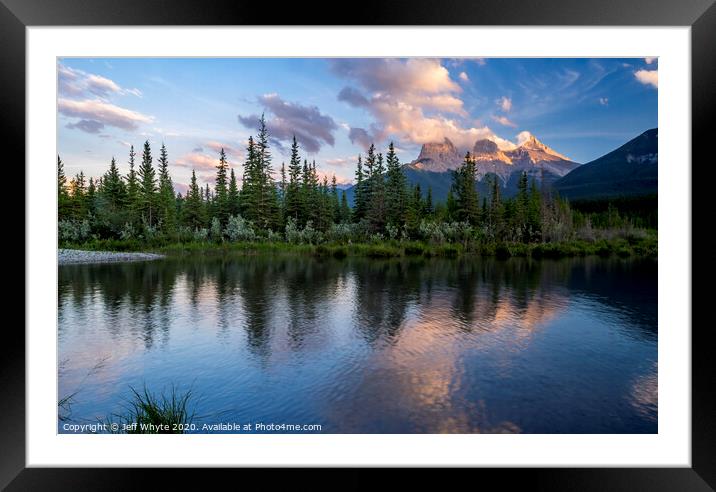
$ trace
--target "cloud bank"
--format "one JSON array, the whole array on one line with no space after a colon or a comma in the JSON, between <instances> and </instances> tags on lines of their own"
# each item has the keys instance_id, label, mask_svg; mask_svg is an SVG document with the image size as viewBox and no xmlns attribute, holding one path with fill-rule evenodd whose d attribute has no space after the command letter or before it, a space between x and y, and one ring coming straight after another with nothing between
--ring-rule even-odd
<instances>
[{"instance_id":1,"label":"cloud bank","mask_svg":"<svg viewBox=\"0 0 716 492\"><path fill-rule=\"evenodd\" d=\"M272 93L258 97L258 101L264 108L267 114L266 121L267 128L272 138L282 144L290 144L294 135L302 148L309 153L317 153L323 145L333 146L335 142L334 133L339 127L332 117L322 113L317 106L305 106L298 103L284 101L278 94ZM245 127L254 130L258 128L260 116L255 114L245 116L239 115L238 120Z\"/></svg>"},{"instance_id":2,"label":"cloud bank","mask_svg":"<svg viewBox=\"0 0 716 492\"><path fill-rule=\"evenodd\" d=\"M475 140L482 138L490 138L503 148L514 148L514 144L500 138L487 126L478 126L470 120L460 96L462 89L450 76L449 72L438 60L427 59L337 59L329 61L332 73L352 83L339 92L338 99L354 107L365 109L374 120L367 128L355 127L349 129L349 137L352 142L365 147L374 141L377 145L390 137L418 145L450 138L457 146L471 147Z\"/></svg>"}]
</instances>

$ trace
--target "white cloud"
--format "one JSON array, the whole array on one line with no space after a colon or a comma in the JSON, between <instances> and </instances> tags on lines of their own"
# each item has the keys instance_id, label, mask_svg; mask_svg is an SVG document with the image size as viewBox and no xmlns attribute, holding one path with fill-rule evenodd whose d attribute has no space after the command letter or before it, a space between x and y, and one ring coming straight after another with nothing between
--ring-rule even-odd
<instances>
[{"instance_id":1,"label":"white cloud","mask_svg":"<svg viewBox=\"0 0 716 492\"><path fill-rule=\"evenodd\" d=\"M95 122L95 124L107 125L126 130L133 130L137 129L140 123L149 123L153 121L153 118L138 112L116 106L100 99L88 100L74 100L62 98L58 100L58 111L65 116L81 118L87 122ZM83 123L84 126L88 126L88 123Z\"/></svg>"},{"instance_id":2,"label":"white cloud","mask_svg":"<svg viewBox=\"0 0 716 492\"><path fill-rule=\"evenodd\" d=\"M96 97L107 99L113 95L125 95L130 94L138 97L142 97L142 92L138 89L134 88L126 89L122 87L114 81L105 77L69 67L62 64L58 64L58 86L60 97L85 97L83 98Z\"/></svg>"},{"instance_id":3,"label":"white cloud","mask_svg":"<svg viewBox=\"0 0 716 492\"><path fill-rule=\"evenodd\" d=\"M511 111L512 107L512 99L506 96L503 96L496 101L497 105L503 110L501 111L507 112Z\"/></svg>"},{"instance_id":4,"label":"white cloud","mask_svg":"<svg viewBox=\"0 0 716 492\"><path fill-rule=\"evenodd\" d=\"M637 80L643 84L653 86L654 88L658 88L658 70L639 70L634 73Z\"/></svg>"},{"instance_id":5,"label":"white cloud","mask_svg":"<svg viewBox=\"0 0 716 492\"><path fill-rule=\"evenodd\" d=\"M530 139L533 135L528 131L521 131L517 136L517 146L521 145Z\"/></svg>"},{"instance_id":6,"label":"white cloud","mask_svg":"<svg viewBox=\"0 0 716 492\"><path fill-rule=\"evenodd\" d=\"M651 64L657 60L657 57L646 57L644 60L646 64L650 65Z\"/></svg>"},{"instance_id":7,"label":"white cloud","mask_svg":"<svg viewBox=\"0 0 716 492\"><path fill-rule=\"evenodd\" d=\"M469 82L469 78L466 72L462 71L464 72L460 72L459 77L462 81L467 82Z\"/></svg>"},{"instance_id":8,"label":"white cloud","mask_svg":"<svg viewBox=\"0 0 716 492\"><path fill-rule=\"evenodd\" d=\"M510 120L505 116L501 115L492 115L492 119L497 122L504 126L514 127L518 126L515 123Z\"/></svg>"}]
</instances>

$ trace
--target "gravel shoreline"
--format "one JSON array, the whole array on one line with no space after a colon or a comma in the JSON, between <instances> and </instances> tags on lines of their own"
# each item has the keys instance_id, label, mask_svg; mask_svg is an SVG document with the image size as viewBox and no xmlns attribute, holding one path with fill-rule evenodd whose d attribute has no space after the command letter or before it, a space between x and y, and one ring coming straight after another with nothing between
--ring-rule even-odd
<instances>
[{"instance_id":1,"label":"gravel shoreline","mask_svg":"<svg viewBox=\"0 0 716 492\"><path fill-rule=\"evenodd\" d=\"M58 261L59 265L88 263L109 263L118 262L141 261L154 260L164 258L164 255L152 253L130 252L92 251L64 249L58 249Z\"/></svg>"}]
</instances>

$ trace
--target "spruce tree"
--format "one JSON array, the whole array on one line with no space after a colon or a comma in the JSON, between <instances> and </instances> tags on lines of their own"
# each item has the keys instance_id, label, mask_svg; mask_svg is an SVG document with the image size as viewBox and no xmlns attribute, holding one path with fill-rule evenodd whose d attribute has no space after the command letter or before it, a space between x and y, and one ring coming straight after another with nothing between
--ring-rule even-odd
<instances>
[{"instance_id":1,"label":"spruce tree","mask_svg":"<svg viewBox=\"0 0 716 492\"><path fill-rule=\"evenodd\" d=\"M356 172L356 183L354 187L354 204L353 217L356 222L358 222L365 217L367 209L366 182L366 178L363 170L362 159L361 155L359 153L358 158Z\"/></svg>"},{"instance_id":2,"label":"spruce tree","mask_svg":"<svg viewBox=\"0 0 716 492\"><path fill-rule=\"evenodd\" d=\"M133 146L130 146L129 159L129 171L126 178L127 182L126 188L127 190L127 205L129 209L129 218L132 223L138 223L140 214L139 182L135 168L135 159L136 155Z\"/></svg>"},{"instance_id":3,"label":"spruce tree","mask_svg":"<svg viewBox=\"0 0 716 492\"><path fill-rule=\"evenodd\" d=\"M453 172L453 178L452 191L454 192L456 208L456 216L457 220L470 223L472 225L477 225L479 218L479 200L476 187L476 180L477 176L475 162L468 151L464 160L459 169Z\"/></svg>"},{"instance_id":4,"label":"spruce tree","mask_svg":"<svg viewBox=\"0 0 716 492\"><path fill-rule=\"evenodd\" d=\"M378 153L373 165L368 167L371 169L370 180L370 206L369 219L373 230L380 232L383 231L386 221L386 192L384 172L383 159L382 153Z\"/></svg>"},{"instance_id":5,"label":"spruce tree","mask_svg":"<svg viewBox=\"0 0 716 492\"><path fill-rule=\"evenodd\" d=\"M331 196L332 216L332 220L336 222L341 222L340 200L339 202L337 182L335 174L332 176L331 187Z\"/></svg>"},{"instance_id":6,"label":"spruce tree","mask_svg":"<svg viewBox=\"0 0 716 492\"><path fill-rule=\"evenodd\" d=\"M219 158L219 163L217 166L217 171L214 191L215 195L214 202L214 209L215 215L219 220L222 228L226 226L230 212L229 208L228 189L228 165L225 152L223 148L221 148Z\"/></svg>"},{"instance_id":7,"label":"spruce tree","mask_svg":"<svg viewBox=\"0 0 716 492\"><path fill-rule=\"evenodd\" d=\"M425 202L425 213L426 215L430 215L434 212L433 205L432 192L432 188L433 187L429 186L427 192L427 194Z\"/></svg>"},{"instance_id":8,"label":"spruce tree","mask_svg":"<svg viewBox=\"0 0 716 492\"><path fill-rule=\"evenodd\" d=\"M259 130L257 135L256 148L256 153L259 183L257 200L258 202L258 214L261 219L260 223L267 229L278 229L280 225L280 211L277 192L272 173L271 159L272 159L269 147L269 135L265 120L263 113L259 122Z\"/></svg>"},{"instance_id":9,"label":"spruce tree","mask_svg":"<svg viewBox=\"0 0 716 492\"><path fill-rule=\"evenodd\" d=\"M242 183L242 187L240 195L240 206L241 214L250 221L256 221L258 218L258 202L257 197L258 181L259 181L257 164L256 149L252 135L248 138L247 155L244 165L244 169Z\"/></svg>"},{"instance_id":10,"label":"spruce tree","mask_svg":"<svg viewBox=\"0 0 716 492\"><path fill-rule=\"evenodd\" d=\"M109 208L111 212L115 212L123 208L126 204L126 192L124 183L117 167L115 158L113 157L111 161L109 170L104 175L102 190L102 194L104 198L104 202Z\"/></svg>"},{"instance_id":11,"label":"spruce tree","mask_svg":"<svg viewBox=\"0 0 716 492\"><path fill-rule=\"evenodd\" d=\"M348 203L347 195L344 189L341 194L340 213L339 217L341 223L351 223L351 211L350 207Z\"/></svg>"},{"instance_id":12,"label":"spruce tree","mask_svg":"<svg viewBox=\"0 0 716 492\"><path fill-rule=\"evenodd\" d=\"M395 152L394 145L391 141L386 158L387 169L386 196L386 213L387 223L400 226L404 223L407 204L407 180L400 166L399 160Z\"/></svg>"},{"instance_id":13,"label":"spruce tree","mask_svg":"<svg viewBox=\"0 0 716 492\"><path fill-rule=\"evenodd\" d=\"M70 202L71 214L74 219L79 220L86 218L87 209L86 196L86 187L84 174L81 170L70 182L70 195L71 199Z\"/></svg>"},{"instance_id":14,"label":"spruce tree","mask_svg":"<svg viewBox=\"0 0 716 492\"><path fill-rule=\"evenodd\" d=\"M58 220L64 220L70 217L70 206L71 208L70 197L67 188L67 180L64 171L64 165L59 155L57 157L57 168L58 190Z\"/></svg>"},{"instance_id":15,"label":"spruce tree","mask_svg":"<svg viewBox=\"0 0 716 492\"><path fill-rule=\"evenodd\" d=\"M227 194L229 214L234 216L239 215L240 211L240 202L239 191L235 174L233 167L230 171L230 177L228 190Z\"/></svg>"},{"instance_id":16,"label":"spruce tree","mask_svg":"<svg viewBox=\"0 0 716 492\"><path fill-rule=\"evenodd\" d=\"M173 183L168 170L168 156L166 148L162 143L159 160L159 188L158 205L159 219L161 222L163 231L170 234L174 232L176 228L176 217L177 213L176 198L174 194Z\"/></svg>"},{"instance_id":17,"label":"spruce tree","mask_svg":"<svg viewBox=\"0 0 716 492\"><path fill-rule=\"evenodd\" d=\"M202 192L199 187L197 181L195 172L193 169L189 188L183 205L182 218L184 224L194 230L203 227L205 223L203 198L202 197Z\"/></svg>"},{"instance_id":18,"label":"spruce tree","mask_svg":"<svg viewBox=\"0 0 716 492\"><path fill-rule=\"evenodd\" d=\"M151 226L157 222L156 201L157 185L155 171L152 164L152 158L150 145L148 141L145 141L142 156L142 161L138 171L139 189L138 197L139 199L139 208L144 224Z\"/></svg>"},{"instance_id":19,"label":"spruce tree","mask_svg":"<svg viewBox=\"0 0 716 492\"><path fill-rule=\"evenodd\" d=\"M298 224L304 215L302 199L302 181L301 177L302 171L299 153L299 148L294 135L291 148L291 155L288 168L288 181L285 194L285 211L286 217L292 217Z\"/></svg>"}]
</instances>

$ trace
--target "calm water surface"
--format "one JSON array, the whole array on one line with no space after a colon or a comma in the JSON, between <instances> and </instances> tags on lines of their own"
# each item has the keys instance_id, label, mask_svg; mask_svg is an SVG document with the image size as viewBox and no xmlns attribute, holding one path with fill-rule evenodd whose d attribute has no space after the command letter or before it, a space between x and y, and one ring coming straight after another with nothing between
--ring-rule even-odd
<instances>
[{"instance_id":1,"label":"calm water surface","mask_svg":"<svg viewBox=\"0 0 716 492\"><path fill-rule=\"evenodd\" d=\"M72 422L92 422L123 411L132 387L161 392L173 387L193 390L197 423L320 424L323 433L653 433L657 432L657 265L655 261L586 258L554 261L505 260L319 260L310 258L257 256L228 259L169 260L126 264L61 266L59 272L59 397L74 394L67 418Z\"/></svg>"}]
</instances>

